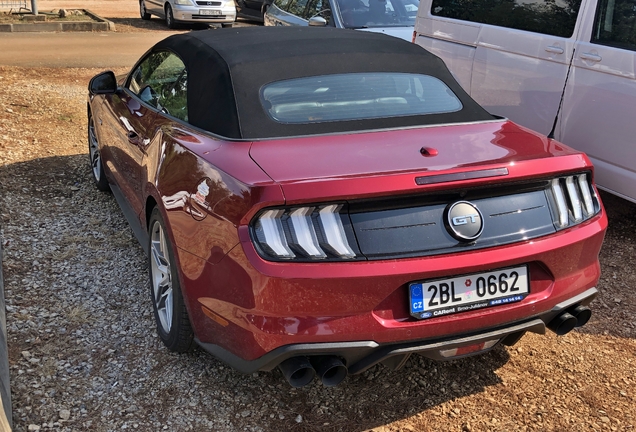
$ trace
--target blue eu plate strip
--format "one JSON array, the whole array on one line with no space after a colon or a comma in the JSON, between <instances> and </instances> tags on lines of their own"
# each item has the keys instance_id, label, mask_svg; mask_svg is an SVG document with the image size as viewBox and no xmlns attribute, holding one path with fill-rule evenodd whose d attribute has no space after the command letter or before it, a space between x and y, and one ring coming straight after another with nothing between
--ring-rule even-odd
<instances>
[{"instance_id":1,"label":"blue eu plate strip","mask_svg":"<svg viewBox=\"0 0 636 432\"><path fill-rule=\"evenodd\" d=\"M411 303L410 307L411 309L411 313L416 313L424 311L424 302L422 284L411 284L410 287L410 297Z\"/></svg>"}]
</instances>

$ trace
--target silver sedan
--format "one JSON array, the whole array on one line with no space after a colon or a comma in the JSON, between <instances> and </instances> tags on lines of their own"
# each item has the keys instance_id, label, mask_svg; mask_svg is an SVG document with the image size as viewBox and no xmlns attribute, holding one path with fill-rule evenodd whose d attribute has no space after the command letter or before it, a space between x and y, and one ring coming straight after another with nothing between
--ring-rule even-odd
<instances>
[{"instance_id":1,"label":"silver sedan","mask_svg":"<svg viewBox=\"0 0 636 432\"><path fill-rule=\"evenodd\" d=\"M220 23L224 27L231 27L236 18L236 7L233 0L139 0L140 15L142 19L149 20L153 14L165 20L168 28L175 28L181 23Z\"/></svg>"},{"instance_id":2,"label":"silver sedan","mask_svg":"<svg viewBox=\"0 0 636 432\"><path fill-rule=\"evenodd\" d=\"M420 0L274 0L266 10L264 16L265 26L327 26L362 30L385 33L392 36L411 41Z\"/></svg>"}]
</instances>

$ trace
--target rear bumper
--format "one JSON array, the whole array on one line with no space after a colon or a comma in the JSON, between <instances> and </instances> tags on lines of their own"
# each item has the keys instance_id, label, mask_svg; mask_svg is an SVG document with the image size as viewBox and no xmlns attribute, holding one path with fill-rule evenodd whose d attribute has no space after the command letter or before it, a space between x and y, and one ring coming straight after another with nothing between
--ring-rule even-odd
<instances>
[{"instance_id":1,"label":"rear bumper","mask_svg":"<svg viewBox=\"0 0 636 432\"><path fill-rule=\"evenodd\" d=\"M358 373L371 365L408 352L418 352L433 358L441 346L464 345L492 339L487 333L497 331L498 339L527 331L543 333L545 326L563 309L579 304L586 305L594 297L600 274L598 258L608 219L602 214L576 227L527 242L471 252L430 257L363 262L313 264L264 262L249 242L232 249L219 263L213 264L181 249L177 255L183 272L182 284L190 318L200 346L240 370L246 372L271 369L285 359L299 355L333 354L344 358L354 374ZM492 270L528 264L530 279L530 294L520 302L420 320L411 317L408 308L408 286L410 282ZM528 324L526 330L515 327Z\"/></svg>"},{"instance_id":2,"label":"rear bumper","mask_svg":"<svg viewBox=\"0 0 636 432\"><path fill-rule=\"evenodd\" d=\"M544 334L547 324L561 313L578 305L587 306L596 296L598 292L596 288L590 288L581 294L557 305L547 312L524 321L500 327L483 330L478 333L433 340L421 340L390 344L379 344L373 341L340 342L336 343L317 343L297 344L280 347L252 361L245 360L216 345L202 342L197 339L197 343L204 349L240 372L247 373L272 370L285 360L296 356L333 355L343 358L350 374L359 374L380 362L394 369L399 369L412 354L418 354L434 360L447 360L440 352L478 344L494 340L499 342L490 348L473 353L480 354L493 348L498 344L512 345L527 332Z\"/></svg>"},{"instance_id":3,"label":"rear bumper","mask_svg":"<svg viewBox=\"0 0 636 432\"><path fill-rule=\"evenodd\" d=\"M176 22L199 23L227 23L234 22L236 18L236 9L234 3L226 3L224 6L216 8L193 6L174 5L174 18ZM200 13L203 11L218 11L219 15L204 15Z\"/></svg>"}]
</instances>

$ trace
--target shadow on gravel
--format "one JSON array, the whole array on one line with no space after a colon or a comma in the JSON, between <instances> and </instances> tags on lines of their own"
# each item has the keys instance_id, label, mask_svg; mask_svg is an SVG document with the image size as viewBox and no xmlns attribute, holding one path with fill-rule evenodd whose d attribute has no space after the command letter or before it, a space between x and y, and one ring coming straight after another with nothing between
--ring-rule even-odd
<instances>
[{"instance_id":1,"label":"shadow on gravel","mask_svg":"<svg viewBox=\"0 0 636 432\"><path fill-rule=\"evenodd\" d=\"M135 29L147 31L157 31L174 32L175 30L168 28L163 19L154 16L149 20L143 20L140 18L105 18L116 24L116 30L121 30L121 27L129 27ZM194 24L190 26L179 26L176 30L201 29L209 28L206 24Z\"/></svg>"},{"instance_id":2,"label":"shadow on gravel","mask_svg":"<svg viewBox=\"0 0 636 432\"><path fill-rule=\"evenodd\" d=\"M20 162L5 166L0 166L0 203L2 203L2 198L6 193L5 189L10 182L6 181L10 177L21 177L24 181L20 182L20 190L26 200L30 197L37 198L64 196L70 197L73 193L72 187L76 187L82 182L86 181L83 170L77 171L79 166L86 161L87 155L76 155L72 156L57 156L37 159L25 162Z\"/></svg>"},{"instance_id":3,"label":"shadow on gravel","mask_svg":"<svg viewBox=\"0 0 636 432\"><path fill-rule=\"evenodd\" d=\"M310 386L300 389L290 388L279 371L258 374L258 380L252 377L238 376L239 387L259 388L260 395L251 395L252 402L256 407L266 399L271 406L279 407L277 414L267 422L267 431L363 431L422 414L421 422L440 416L458 417L461 412L438 407L446 402L483 392L486 387L500 384L501 380L495 371L509 361L509 353L500 347L484 355L441 363L437 363L417 355L412 356L401 370L394 371L379 365L360 375L350 376L336 388L325 388L316 379ZM237 407L235 417L240 418L249 407L249 402L244 408ZM254 421L239 421L237 426L249 428ZM431 430L437 430L434 421L429 424Z\"/></svg>"},{"instance_id":4,"label":"shadow on gravel","mask_svg":"<svg viewBox=\"0 0 636 432\"><path fill-rule=\"evenodd\" d=\"M337 387L326 388L316 379L309 385L300 389L290 387L278 369L246 375L236 372L199 348L190 354L178 355L171 354L171 361L158 365L149 375L163 376L168 371L178 371L185 380L190 379L190 386L200 387L202 393L209 392L232 400L230 407L231 430L267 431L276 432L285 431L360 432L409 418L415 417L430 430L436 430L435 418L460 418L461 410L438 406L468 396L481 393L488 387L498 385L503 382L495 372L511 359L504 347L499 347L484 355L445 362L435 362L414 354L400 371L393 371L379 364L361 375L349 376ZM180 389L169 388L146 409L151 412L166 413L174 410L174 402L182 396ZM197 376L184 377L185 372L191 374L194 369L198 371ZM223 406L220 398L214 400L215 405Z\"/></svg>"},{"instance_id":5,"label":"shadow on gravel","mask_svg":"<svg viewBox=\"0 0 636 432\"><path fill-rule=\"evenodd\" d=\"M116 24L116 30L119 31L130 29L129 31L159 31L172 32L181 30L185 31L190 30L202 30L214 27L220 27L222 24L199 24L195 23L183 24L178 25L176 29L169 29L163 19L154 16L149 20L143 20L140 18L106 18ZM246 19L238 19L235 23L236 27L261 25L263 24Z\"/></svg>"}]
</instances>

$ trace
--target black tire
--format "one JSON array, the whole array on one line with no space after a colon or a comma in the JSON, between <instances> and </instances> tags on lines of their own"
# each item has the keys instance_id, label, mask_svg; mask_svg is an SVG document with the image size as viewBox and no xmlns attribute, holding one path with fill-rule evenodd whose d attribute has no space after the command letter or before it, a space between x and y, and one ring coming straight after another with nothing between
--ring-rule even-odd
<instances>
[{"instance_id":1,"label":"black tire","mask_svg":"<svg viewBox=\"0 0 636 432\"><path fill-rule=\"evenodd\" d=\"M139 2L140 16L142 20L150 20L151 18L151 14L147 12L145 5L145 1L144 0L140 0Z\"/></svg>"},{"instance_id":2,"label":"black tire","mask_svg":"<svg viewBox=\"0 0 636 432\"><path fill-rule=\"evenodd\" d=\"M172 246L169 239L164 221L158 208L154 207L149 222L149 246L148 250L150 285L150 292L158 334L162 341L170 351L182 353L190 351L194 348L194 334L189 319L183 296L181 291L177 268Z\"/></svg>"},{"instance_id":3,"label":"black tire","mask_svg":"<svg viewBox=\"0 0 636 432\"><path fill-rule=\"evenodd\" d=\"M234 23L222 23L222 28L232 28Z\"/></svg>"},{"instance_id":4,"label":"black tire","mask_svg":"<svg viewBox=\"0 0 636 432\"><path fill-rule=\"evenodd\" d=\"M172 29L176 29L177 25L175 21L173 12L172 8L170 4L166 4L165 9L165 21L168 28Z\"/></svg>"},{"instance_id":5,"label":"black tire","mask_svg":"<svg viewBox=\"0 0 636 432\"><path fill-rule=\"evenodd\" d=\"M97 188L101 191L107 191L111 189L106 178L100 152L99 144L92 115L89 111L88 118L87 136L88 138L89 162L91 169L93 179Z\"/></svg>"}]
</instances>

